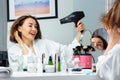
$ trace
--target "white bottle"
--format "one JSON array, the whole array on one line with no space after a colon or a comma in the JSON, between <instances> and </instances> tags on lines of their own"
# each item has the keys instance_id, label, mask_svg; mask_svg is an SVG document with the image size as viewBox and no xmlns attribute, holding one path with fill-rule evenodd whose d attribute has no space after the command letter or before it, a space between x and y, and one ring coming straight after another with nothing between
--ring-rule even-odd
<instances>
[{"instance_id":1,"label":"white bottle","mask_svg":"<svg viewBox=\"0 0 120 80\"><path fill-rule=\"evenodd\" d=\"M65 60L63 54L61 54L61 72L66 72L67 70L67 65Z\"/></svg>"}]
</instances>

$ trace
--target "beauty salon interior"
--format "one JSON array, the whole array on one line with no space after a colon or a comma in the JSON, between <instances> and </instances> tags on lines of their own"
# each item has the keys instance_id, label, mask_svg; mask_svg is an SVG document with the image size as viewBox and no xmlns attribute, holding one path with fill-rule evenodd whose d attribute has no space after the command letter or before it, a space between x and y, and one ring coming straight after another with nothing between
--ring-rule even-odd
<instances>
[{"instance_id":1,"label":"beauty salon interior","mask_svg":"<svg viewBox=\"0 0 120 80\"><path fill-rule=\"evenodd\" d=\"M5 72L0 72L0 80L68 80L66 79L73 80L71 79L78 80L100 80L100 78L97 74L96 64L97 64L99 56L104 54L109 38L107 33L100 21L101 16L109 11L114 0L0 0L0 56L0 67L3 67L3 71L7 71ZM105 42L94 42L93 38L98 35L103 38ZM21 16L26 16L26 14L28 18L19 20ZM16 29L17 34L18 38L15 33L13 33ZM13 26L16 27L12 33ZM27 40L31 43L30 44L26 42ZM15 24L17 24L17 20L19 21L18 25ZM41 36L42 35L41 39L37 36ZM23 47L26 49L23 51ZM25 56L24 53L28 53ZM2 71L2 68L0 68L0 71ZM41 33L39 34L39 29ZM33 39L36 40L32 42ZM27 25L27 21L28 19L28 23ZM22 25L26 25L26 27L24 26ZM24 30L26 30L25 34ZM28 16L33 16L31 17ZM14 35L14 40L13 38ZM13 39L14 41L11 40Z\"/></svg>"}]
</instances>

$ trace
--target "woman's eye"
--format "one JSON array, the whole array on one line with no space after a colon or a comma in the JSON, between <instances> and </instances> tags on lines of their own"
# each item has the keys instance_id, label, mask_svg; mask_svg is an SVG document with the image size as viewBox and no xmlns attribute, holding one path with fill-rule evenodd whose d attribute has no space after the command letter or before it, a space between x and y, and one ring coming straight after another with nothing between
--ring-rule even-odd
<instances>
[{"instance_id":1,"label":"woman's eye","mask_svg":"<svg viewBox=\"0 0 120 80\"><path fill-rule=\"evenodd\" d=\"M32 27L30 24L29 27Z\"/></svg>"},{"instance_id":2,"label":"woman's eye","mask_svg":"<svg viewBox=\"0 0 120 80\"><path fill-rule=\"evenodd\" d=\"M37 29L38 26L36 25L30 24L26 25L29 27L33 27Z\"/></svg>"},{"instance_id":3,"label":"woman's eye","mask_svg":"<svg viewBox=\"0 0 120 80\"><path fill-rule=\"evenodd\" d=\"M28 27L32 27L33 26L29 24Z\"/></svg>"},{"instance_id":4,"label":"woman's eye","mask_svg":"<svg viewBox=\"0 0 120 80\"><path fill-rule=\"evenodd\" d=\"M37 29L38 26L37 25L33 26Z\"/></svg>"}]
</instances>

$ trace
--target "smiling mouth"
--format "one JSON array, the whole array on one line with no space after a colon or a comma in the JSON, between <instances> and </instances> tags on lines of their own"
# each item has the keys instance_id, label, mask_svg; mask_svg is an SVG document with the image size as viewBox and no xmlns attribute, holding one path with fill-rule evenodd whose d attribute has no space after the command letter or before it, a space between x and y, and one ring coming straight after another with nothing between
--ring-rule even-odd
<instances>
[{"instance_id":1,"label":"smiling mouth","mask_svg":"<svg viewBox=\"0 0 120 80\"><path fill-rule=\"evenodd\" d=\"M34 38L36 35L36 33L30 33L30 36L31 34Z\"/></svg>"}]
</instances>

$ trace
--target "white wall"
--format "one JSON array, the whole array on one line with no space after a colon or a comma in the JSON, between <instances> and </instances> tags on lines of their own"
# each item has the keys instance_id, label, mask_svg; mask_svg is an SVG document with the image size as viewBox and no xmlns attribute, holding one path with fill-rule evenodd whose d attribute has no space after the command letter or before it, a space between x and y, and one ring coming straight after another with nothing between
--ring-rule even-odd
<instances>
[{"instance_id":1,"label":"white wall","mask_svg":"<svg viewBox=\"0 0 120 80\"><path fill-rule=\"evenodd\" d=\"M79 10L84 11L85 15L85 16L82 20L85 24L88 29L92 31L93 31L98 28L103 26L99 24L99 19L100 21L101 14L105 12L105 0L75 0L74 3L73 7L74 5L74 10Z\"/></svg>"},{"instance_id":2,"label":"white wall","mask_svg":"<svg viewBox=\"0 0 120 80\"><path fill-rule=\"evenodd\" d=\"M6 50L7 45L6 41L7 43L7 36L6 38L7 34L7 9L6 11L7 8L5 4L6 4L6 0L0 0L0 51L6 51L7 49Z\"/></svg>"},{"instance_id":3,"label":"white wall","mask_svg":"<svg viewBox=\"0 0 120 80\"><path fill-rule=\"evenodd\" d=\"M70 23L62 25L60 24L59 19L60 19L66 16L72 12L73 12L73 1L75 0L58 0L58 18L50 19L44 19L38 20L40 24L43 37L44 38L53 40L59 42L63 44L67 44L71 42L72 41L74 37L73 32L74 26L73 28L73 23ZM13 45L12 44L12 43L9 42L9 37L8 37L7 41L8 41L7 44L8 42L7 46L8 48ZM13 22L8 22L8 35L9 36L9 32L10 26L11 26Z\"/></svg>"}]
</instances>

